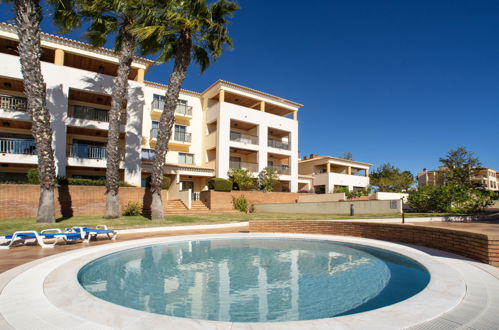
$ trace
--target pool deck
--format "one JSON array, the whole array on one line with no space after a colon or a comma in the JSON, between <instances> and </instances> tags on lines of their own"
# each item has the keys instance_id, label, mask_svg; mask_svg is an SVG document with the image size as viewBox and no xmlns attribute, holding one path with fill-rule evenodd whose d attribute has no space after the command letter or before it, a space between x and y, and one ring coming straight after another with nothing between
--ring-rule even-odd
<instances>
[{"instance_id":1,"label":"pool deck","mask_svg":"<svg viewBox=\"0 0 499 330\"><path fill-rule=\"evenodd\" d=\"M402 247L414 248L431 256L437 261L453 268L466 284L466 292L464 297L456 307L433 319L426 318L426 322L402 327L410 330L439 329L456 329L479 330L499 329L499 315L496 310L499 305L499 268L494 267L453 254L429 248L407 244L402 245L373 240L373 242ZM176 236L189 236L203 234L226 234L248 232L249 228L248 223L238 223L225 226L213 226L181 227L173 229L158 229L154 231L129 233L130 231L120 234L117 241L102 239L85 244L81 243L57 246L51 249L43 249L37 246L21 246L6 250L0 250L0 273L4 283L0 285L0 293L7 283L15 280L16 276L35 276L25 270L58 257L65 263L67 253L87 254L96 249L112 251L120 246L136 245L141 241L146 243L164 239L172 239ZM257 324L247 325L234 323L229 326L218 324L209 329L313 329L334 326L339 329L364 329L370 321L360 316L345 323L336 323L337 320L322 321L318 320L307 324ZM33 285L31 277L28 281L18 279L19 284L11 298L19 301L7 300L14 304L0 305L0 328L11 328L11 324L1 317L3 312L10 317L21 325L29 314L36 314L37 307L32 310L29 305L40 301L35 297L29 298L33 291L28 290L23 304L17 299L23 288L23 283ZM499 221L486 223L482 222L478 223L424 222L408 223L403 226L421 226L443 228L496 236L499 235ZM394 309L395 314L417 314L423 306L418 302L419 307L406 310ZM40 293L50 289L48 277L39 281ZM60 305L54 315L58 317L69 301L74 301L70 296L67 301L61 298ZM394 319L391 324L372 329L398 329L401 324ZM171 325L184 325L179 328L204 328L197 324L184 324L180 321ZM117 323L112 323L88 328L115 328ZM25 309L18 309L20 317L15 317L16 309L11 307L23 305ZM154 322L154 326L164 326L164 318L159 322ZM49 308L55 302L44 301ZM49 300L60 295L49 295ZM64 292L66 286L62 286L59 292ZM68 252L60 257L56 254ZM386 223L394 223L393 218ZM357 239L339 237L337 239ZM64 281L57 280L53 283L60 283ZM53 324L44 328L53 328ZM350 220L362 222L367 220ZM436 289L441 290L441 284ZM12 328L26 328L21 326ZM33 299L33 302L26 301ZM41 305L40 313L43 309Z\"/></svg>"}]
</instances>

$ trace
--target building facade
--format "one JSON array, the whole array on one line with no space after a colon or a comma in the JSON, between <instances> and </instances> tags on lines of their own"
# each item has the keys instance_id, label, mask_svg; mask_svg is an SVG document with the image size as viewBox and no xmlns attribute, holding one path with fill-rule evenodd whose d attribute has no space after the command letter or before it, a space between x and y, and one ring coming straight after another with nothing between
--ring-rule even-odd
<instances>
[{"instance_id":1,"label":"building facade","mask_svg":"<svg viewBox=\"0 0 499 330\"><path fill-rule=\"evenodd\" d=\"M299 161L299 188L305 190L312 190L316 193L332 193L335 187L346 187L350 191L368 188L370 184L369 175L369 169L373 164L359 162L345 159L327 156L318 156L313 154Z\"/></svg>"},{"instance_id":2,"label":"building facade","mask_svg":"<svg viewBox=\"0 0 499 330\"><path fill-rule=\"evenodd\" d=\"M488 190L495 191L499 191L499 175L497 171L493 169L489 168L479 168L471 179L475 183L483 187ZM445 184L445 177L444 173L445 169L441 167L437 170L433 171L429 171L425 169L421 172L418 173L418 186L430 185L431 186L439 186Z\"/></svg>"},{"instance_id":3,"label":"building facade","mask_svg":"<svg viewBox=\"0 0 499 330\"><path fill-rule=\"evenodd\" d=\"M165 175L175 178L172 196L181 191L199 192L206 189L207 180L212 177L226 177L229 168L246 168L256 174L267 166L276 167L281 178L277 191L296 191L298 184L298 132L297 111L303 105L232 83L219 80L203 92L181 91L175 115L175 125L166 158ZM112 50L92 48L87 44L53 35L43 33L40 38L43 52L41 65L47 89L47 105L51 115L57 176L98 179L105 177L107 132L109 125L108 111L111 104L111 91L118 64L118 58ZM16 180L25 177L26 172L37 165L36 149L31 133L31 118L27 111L17 46L17 34L14 26L0 23L0 178ZM144 76L154 62L135 56L130 74L127 103L123 108L120 141L122 160L120 167L121 179L136 186L143 186L151 171L159 120L163 108L166 85L145 81Z\"/></svg>"}]
</instances>

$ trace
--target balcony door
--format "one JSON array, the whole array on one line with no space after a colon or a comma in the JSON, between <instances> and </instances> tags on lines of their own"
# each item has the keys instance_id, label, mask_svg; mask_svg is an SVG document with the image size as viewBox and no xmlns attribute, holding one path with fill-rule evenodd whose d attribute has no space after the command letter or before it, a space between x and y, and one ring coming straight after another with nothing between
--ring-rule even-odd
<instances>
[{"instance_id":1,"label":"balcony door","mask_svg":"<svg viewBox=\"0 0 499 330\"><path fill-rule=\"evenodd\" d=\"M174 130L175 135L174 136L176 141L186 141L186 139L187 127L183 125L175 125L175 132Z\"/></svg>"},{"instance_id":2,"label":"balcony door","mask_svg":"<svg viewBox=\"0 0 499 330\"><path fill-rule=\"evenodd\" d=\"M102 159L106 158L106 143L103 142L89 141L74 139L72 149L73 147L72 153L73 151L73 157L89 159Z\"/></svg>"},{"instance_id":3,"label":"balcony door","mask_svg":"<svg viewBox=\"0 0 499 330\"><path fill-rule=\"evenodd\" d=\"M235 169L241 169L241 157L234 156L230 156L230 168Z\"/></svg>"}]
</instances>

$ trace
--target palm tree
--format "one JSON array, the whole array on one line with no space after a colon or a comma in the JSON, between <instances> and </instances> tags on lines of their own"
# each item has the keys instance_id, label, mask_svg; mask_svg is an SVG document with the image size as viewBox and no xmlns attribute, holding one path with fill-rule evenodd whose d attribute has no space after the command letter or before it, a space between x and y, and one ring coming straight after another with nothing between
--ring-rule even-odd
<instances>
[{"instance_id":1,"label":"palm tree","mask_svg":"<svg viewBox=\"0 0 499 330\"><path fill-rule=\"evenodd\" d=\"M145 9L145 2L137 0L51 0L57 4L55 20L64 32L81 25L82 21L91 21L85 36L94 47L102 47L107 41L109 35L116 34L114 42L115 48L119 55L119 63L112 91L111 108L109 112L109 125L107 147L106 191L106 203L105 218L120 218L119 192L119 165L121 157L119 150L119 134L122 114L121 110L127 100L128 80L137 43L136 37L130 32L130 28L137 28Z\"/></svg>"},{"instance_id":2,"label":"palm tree","mask_svg":"<svg viewBox=\"0 0 499 330\"><path fill-rule=\"evenodd\" d=\"M55 183L55 171L54 154L52 146L52 130L50 124L50 115L46 103L46 92L45 85L41 69L40 60L42 52L40 42L40 25L42 18L42 9L38 0L15 0L16 22L19 41L18 49L20 57L21 68L28 108L32 118L32 134L35 140L38 158L38 169L40 181L40 195L39 204L36 221L42 223L55 223L54 191Z\"/></svg>"},{"instance_id":3,"label":"palm tree","mask_svg":"<svg viewBox=\"0 0 499 330\"><path fill-rule=\"evenodd\" d=\"M222 54L224 45L232 46L232 40L228 34L229 17L240 7L235 3L229 0L220 0L207 6L206 0L163 1L157 0L154 5L154 13L149 18L144 27L132 30L138 37L143 40L142 51L149 52L161 51L158 62L164 62L174 58L174 66L169 78L169 83L165 95L165 104L160 120L152 172L151 185L152 200L151 209L151 220L164 220L163 203L161 197L161 185L164 174L163 170L169 142L175 120L174 115L180 91L188 69L192 59L200 65L202 73L206 70L208 66Z\"/></svg>"}]
</instances>

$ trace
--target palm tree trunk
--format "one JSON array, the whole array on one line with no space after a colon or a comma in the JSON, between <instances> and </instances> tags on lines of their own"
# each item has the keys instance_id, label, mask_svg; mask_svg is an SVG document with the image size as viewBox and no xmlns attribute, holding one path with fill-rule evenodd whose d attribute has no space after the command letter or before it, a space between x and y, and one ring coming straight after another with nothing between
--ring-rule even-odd
<instances>
[{"instance_id":1,"label":"palm tree trunk","mask_svg":"<svg viewBox=\"0 0 499 330\"><path fill-rule=\"evenodd\" d=\"M120 41L121 45L117 75L115 79L112 94L111 108L109 112L109 126L107 146L106 192L106 209L104 218L116 218L120 217L120 209L118 192L119 188L119 165L121 158L119 150L119 139L121 119L121 110L126 99L128 86L128 79L131 68L135 46L135 38L127 31L123 31L120 35L121 39Z\"/></svg>"},{"instance_id":2,"label":"palm tree trunk","mask_svg":"<svg viewBox=\"0 0 499 330\"><path fill-rule=\"evenodd\" d=\"M36 221L44 223L55 223L54 191L55 171L54 155L52 147L52 130L50 126L50 116L46 104L46 89L41 70L40 60L42 52L40 42L40 25L42 18L42 10L37 0L16 0L15 4L16 14L16 22L19 40L18 51L19 51L21 67L24 83L24 88L27 98L27 105L32 118L32 134L35 140L38 158L38 168L40 180L40 195L38 211Z\"/></svg>"},{"instance_id":3,"label":"palm tree trunk","mask_svg":"<svg viewBox=\"0 0 499 330\"><path fill-rule=\"evenodd\" d=\"M165 95L165 103L159 124L159 129L155 151L155 157L153 165L151 183L152 202L151 207L151 219L158 221L164 219L163 208L163 202L161 198L161 186L164 174L163 170L165 162L165 158L168 151L168 143L172 133L172 128L175 121L175 111L178 101L179 94L191 60L190 54L192 46L192 37L190 31L184 31L178 41L173 70L169 78L169 83Z\"/></svg>"}]
</instances>

